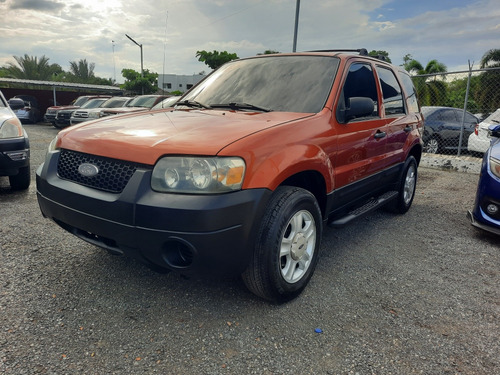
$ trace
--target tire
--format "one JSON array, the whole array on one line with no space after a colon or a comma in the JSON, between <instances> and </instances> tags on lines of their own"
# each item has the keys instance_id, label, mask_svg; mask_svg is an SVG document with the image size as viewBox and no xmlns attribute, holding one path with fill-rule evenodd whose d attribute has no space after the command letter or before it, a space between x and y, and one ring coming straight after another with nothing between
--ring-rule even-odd
<instances>
[{"instance_id":1,"label":"tire","mask_svg":"<svg viewBox=\"0 0 500 375\"><path fill-rule=\"evenodd\" d=\"M425 142L424 147L424 151L431 154L435 154L440 152L441 148L440 142L438 141L440 140L435 137L433 137L431 138Z\"/></svg>"},{"instance_id":2,"label":"tire","mask_svg":"<svg viewBox=\"0 0 500 375\"><path fill-rule=\"evenodd\" d=\"M11 188L14 190L25 190L29 188L31 180L30 170L30 166L26 166L19 169L19 171L17 175L9 176L9 180Z\"/></svg>"},{"instance_id":3,"label":"tire","mask_svg":"<svg viewBox=\"0 0 500 375\"><path fill-rule=\"evenodd\" d=\"M315 197L306 190L294 187L280 187L273 193L261 223L251 261L248 267L242 275L243 280L248 289L256 295L273 302L286 302L298 296L306 286L311 278L318 261L322 231L322 216Z\"/></svg>"},{"instance_id":4,"label":"tire","mask_svg":"<svg viewBox=\"0 0 500 375\"><path fill-rule=\"evenodd\" d=\"M406 161L401 178L399 183L398 192L398 196L388 205L389 211L396 213L403 214L407 212L411 206L415 195L416 186L418 174L417 169L417 164L416 160L413 156L409 156Z\"/></svg>"}]
</instances>

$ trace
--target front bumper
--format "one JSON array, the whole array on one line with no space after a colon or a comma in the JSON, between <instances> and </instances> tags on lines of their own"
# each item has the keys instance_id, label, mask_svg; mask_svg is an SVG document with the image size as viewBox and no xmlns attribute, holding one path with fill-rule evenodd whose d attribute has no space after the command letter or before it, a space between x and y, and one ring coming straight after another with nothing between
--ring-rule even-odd
<instances>
[{"instance_id":1,"label":"front bumper","mask_svg":"<svg viewBox=\"0 0 500 375\"><path fill-rule=\"evenodd\" d=\"M23 137L19 138L0 139L0 176L10 176L17 175L20 169L30 165L30 157L29 142L28 138Z\"/></svg>"},{"instance_id":2,"label":"front bumper","mask_svg":"<svg viewBox=\"0 0 500 375\"><path fill-rule=\"evenodd\" d=\"M66 230L86 241L106 249L112 253L125 254L151 266L158 266L188 275L197 274L228 275L240 274L249 262L259 224L271 192L266 189L253 189L218 195L195 195L165 194L152 191L150 187L151 171L143 168L136 171L122 192L117 194L101 191L58 178L57 171L59 152L49 153L45 163L38 168L36 175L38 201L43 215L53 220Z\"/></svg>"}]
</instances>

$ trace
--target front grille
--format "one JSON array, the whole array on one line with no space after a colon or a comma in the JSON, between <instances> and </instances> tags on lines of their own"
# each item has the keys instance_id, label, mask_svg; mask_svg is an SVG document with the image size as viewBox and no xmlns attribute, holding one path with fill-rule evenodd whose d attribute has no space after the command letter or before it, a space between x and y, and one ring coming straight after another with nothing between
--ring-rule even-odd
<instances>
[{"instance_id":1,"label":"front grille","mask_svg":"<svg viewBox=\"0 0 500 375\"><path fill-rule=\"evenodd\" d=\"M111 159L62 149L60 155L57 168L57 173L60 178L72 181L79 184L100 190L115 193L121 193L136 170L140 167L149 168L143 165L115 159ZM88 163L97 167L99 172L94 176L90 177L84 176L79 173L79 167L84 163Z\"/></svg>"}]
</instances>

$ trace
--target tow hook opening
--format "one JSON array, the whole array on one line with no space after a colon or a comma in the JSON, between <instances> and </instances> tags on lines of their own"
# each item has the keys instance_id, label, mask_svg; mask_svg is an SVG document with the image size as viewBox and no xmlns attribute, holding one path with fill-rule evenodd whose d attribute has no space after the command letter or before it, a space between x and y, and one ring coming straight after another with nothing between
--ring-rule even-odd
<instances>
[{"instance_id":1,"label":"tow hook opening","mask_svg":"<svg viewBox=\"0 0 500 375\"><path fill-rule=\"evenodd\" d=\"M180 269L186 268L190 266L193 262L195 254L195 250L191 244L187 243L183 240L175 238L177 239L171 239L163 245L163 259L170 267Z\"/></svg>"}]
</instances>

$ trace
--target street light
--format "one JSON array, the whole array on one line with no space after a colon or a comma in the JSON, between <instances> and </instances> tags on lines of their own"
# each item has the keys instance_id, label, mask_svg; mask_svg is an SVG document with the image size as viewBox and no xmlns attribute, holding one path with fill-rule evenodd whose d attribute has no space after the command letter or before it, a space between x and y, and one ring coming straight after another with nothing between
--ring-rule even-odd
<instances>
[{"instance_id":1,"label":"street light","mask_svg":"<svg viewBox=\"0 0 500 375\"><path fill-rule=\"evenodd\" d=\"M125 34L127 38L133 42L135 44L140 47L141 57L141 78L145 77L144 76L143 65L143 48L142 44L137 43L134 39L129 36L130 35ZM142 87L142 94L144 94L144 87Z\"/></svg>"}]
</instances>

